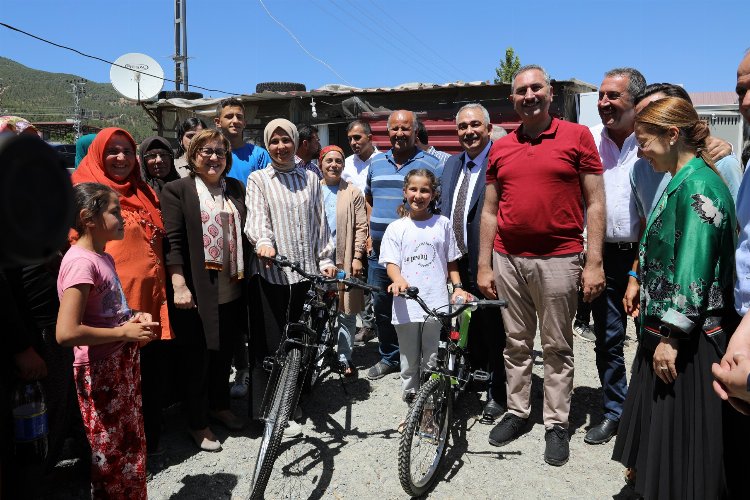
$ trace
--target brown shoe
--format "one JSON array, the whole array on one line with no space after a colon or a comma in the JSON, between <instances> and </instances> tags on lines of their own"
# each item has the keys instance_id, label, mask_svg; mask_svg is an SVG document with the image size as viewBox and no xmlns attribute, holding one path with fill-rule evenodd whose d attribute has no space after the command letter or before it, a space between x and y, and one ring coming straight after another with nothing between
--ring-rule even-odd
<instances>
[{"instance_id":1,"label":"brown shoe","mask_svg":"<svg viewBox=\"0 0 750 500\"><path fill-rule=\"evenodd\" d=\"M191 436L196 444L202 451L215 452L221 451L222 447L217 437L213 433L209 427L199 430L188 430Z\"/></svg>"},{"instance_id":2,"label":"brown shoe","mask_svg":"<svg viewBox=\"0 0 750 500\"><path fill-rule=\"evenodd\" d=\"M361 346L378 336L373 328L366 327L362 327L358 329L354 339L354 345Z\"/></svg>"}]
</instances>

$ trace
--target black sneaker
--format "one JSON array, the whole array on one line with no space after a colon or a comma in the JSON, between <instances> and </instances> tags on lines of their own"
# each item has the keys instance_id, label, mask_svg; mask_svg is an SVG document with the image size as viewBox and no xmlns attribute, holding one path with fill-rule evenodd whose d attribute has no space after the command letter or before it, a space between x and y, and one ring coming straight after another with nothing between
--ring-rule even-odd
<instances>
[{"instance_id":1,"label":"black sneaker","mask_svg":"<svg viewBox=\"0 0 750 500\"><path fill-rule=\"evenodd\" d=\"M547 430L545 434L545 440L546 444L544 456L545 463L555 466L561 466L568 462L569 454L569 435L566 429L559 425L554 425L552 428Z\"/></svg>"},{"instance_id":2,"label":"black sneaker","mask_svg":"<svg viewBox=\"0 0 750 500\"><path fill-rule=\"evenodd\" d=\"M522 418L507 412L500 422L490 432L488 442L494 446L502 446L517 438L521 434L529 419Z\"/></svg>"}]
</instances>

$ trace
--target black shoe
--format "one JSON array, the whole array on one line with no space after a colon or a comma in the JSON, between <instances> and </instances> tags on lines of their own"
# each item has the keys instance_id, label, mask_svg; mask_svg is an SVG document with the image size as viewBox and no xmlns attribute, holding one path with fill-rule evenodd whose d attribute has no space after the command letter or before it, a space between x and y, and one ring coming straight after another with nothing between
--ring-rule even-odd
<instances>
[{"instance_id":1,"label":"black shoe","mask_svg":"<svg viewBox=\"0 0 750 500\"><path fill-rule=\"evenodd\" d=\"M561 466L568 462L569 454L569 435L566 429L559 425L555 425L545 433L545 440L546 444L544 456L545 463L555 466Z\"/></svg>"},{"instance_id":2,"label":"black shoe","mask_svg":"<svg viewBox=\"0 0 750 500\"><path fill-rule=\"evenodd\" d=\"M602 422L588 431L583 440L588 444L602 444L608 442L617 432L619 421L617 421L605 418Z\"/></svg>"},{"instance_id":3,"label":"black shoe","mask_svg":"<svg viewBox=\"0 0 750 500\"><path fill-rule=\"evenodd\" d=\"M511 413L507 413L500 422L490 431L488 442L494 446L502 446L517 438L526 426L528 420L517 416Z\"/></svg>"},{"instance_id":4,"label":"black shoe","mask_svg":"<svg viewBox=\"0 0 750 500\"><path fill-rule=\"evenodd\" d=\"M490 399L484 407L481 422L487 424L491 424L504 413L506 412L505 406L499 403L492 399Z\"/></svg>"}]
</instances>

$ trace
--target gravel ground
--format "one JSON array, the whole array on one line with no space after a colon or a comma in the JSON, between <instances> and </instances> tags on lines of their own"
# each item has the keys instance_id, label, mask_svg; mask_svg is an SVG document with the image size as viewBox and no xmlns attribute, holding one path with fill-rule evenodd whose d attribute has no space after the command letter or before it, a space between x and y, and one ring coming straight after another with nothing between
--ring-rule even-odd
<instances>
[{"instance_id":1,"label":"gravel ground","mask_svg":"<svg viewBox=\"0 0 750 500\"><path fill-rule=\"evenodd\" d=\"M480 423L475 416L481 412L482 403L474 393L465 393L457 402L450 442L439 481L429 495L433 498L458 498L573 499L634 498L632 490L624 484L622 466L610 459L614 441L596 447L583 443L586 430L601 419L601 396L592 343L575 338L576 373L570 424L570 460L564 467L552 467L543 462L544 430L541 414L543 369L539 344L537 338L533 376L531 429L518 439L501 448L490 446L487 439L491 426ZM398 434L395 429L407 411L400 399L399 378L394 374L372 383L364 377L365 369L378 359L376 340L356 350L354 362L362 369L359 380L344 383L338 376L327 376L302 403L305 437L282 442L282 453L267 488L267 498L385 498L407 498L399 483L397 468ZM219 425L213 427L224 445L220 453L199 452L187 434L185 423L176 411L168 415L168 430L163 437L164 455L148 464L153 476L148 485L149 499L170 499L249 498L251 474L260 440L247 431L229 432ZM50 498L76 498L85 491L74 466L68 471L58 471L59 481ZM626 366L630 367L636 345L632 321L628 328L630 340L626 344ZM232 408L238 415L246 415L246 402L235 400ZM282 467L288 475L280 481Z\"/></svg>"}]
</instances>

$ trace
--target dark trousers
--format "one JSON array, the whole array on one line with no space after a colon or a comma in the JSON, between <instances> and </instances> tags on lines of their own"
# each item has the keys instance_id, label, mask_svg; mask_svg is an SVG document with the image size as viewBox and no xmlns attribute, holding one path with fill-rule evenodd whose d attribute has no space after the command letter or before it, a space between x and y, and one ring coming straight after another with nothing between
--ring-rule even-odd
<instances>
[{"instance_id":1,"label":"dark trousers","mask_svg":"<svg viewBox=\"0 0 750 500\"><path fill-rule=\"evenodd\" d=\"M181 361L183 365L186 388L186 409L189 428L193 430L200 430L208 426L208 410L225 410L230 408L229 379L233 349L236 343L236 337L240 331L247 331L247 310L243 298L219 306L219 351L207 349L200 319L196 309L188 311L178 310L177 314L195 314L194 325L199 334L180 341Z\"/></svg>"},{"instance_id":2,"label":"dark trousers","mask_svg":"<svg viewBox=\"0 0 750 500\"><path fill-rule=\"evenodd\" d=\"M623 251L615 244L605 243L603 260L606 279L606 289L591 305L596 341L595 347L597 368L603 393L604 418L619 421L627 391L627 379L623 352L627 318L622 301L628 282L628 274L637 255L637 247Z\"/></svg>"},{"instance_id":3,"label":"dark trousers","mask_svg":"<svg viewBox=\"0 0 750 500\"><path fill-rule=\"evenodd\" d=\"M373 306L378 333L379 347L381 361L391 366L398 366L400 358L398 339L395 328L391 322L392 318L392 308L393 296L385 290L392 283L387 274L386 269L378 263L378 255L374 253L368 257L368 284L380 287L382 291L372 293Z\"/></svg>"},{"instance_id":4,"label":"dark trousers","mask_svg":"<svg viewBox=\"0 0 750 500\"><path fill-rule=\"evenodd\" d=\"M260 419L262 415L262 403L268 381L269 375L263 366L264 359L277 351L283 335L284 328L287 322L298 321L302 313L307 291L311 288L309 282L302 282L291 285L281 285L273 284L256 275L250 280L250 349L252 362L251 371L251 383L249 413L253 419Z\"/></svg>"},{"instance_id":5,"label":"dark trousers","mask_svg":"<svg viewBox=\"0 0 750 500\"><path fill-rule=\"evenodd\" d=\"M166 375L170 373L168 363L169 358L167 353L169 341L155 340L142 347L140 352L141 374L142 407L147 449L150 453L158 448L160 440L162 424L162 412L166 387Z\"/></svg>"},{"instance_id":6,"label":"dark trousers","mask_svg":"<svg viewBox=\"0 0 750 500\"><path fill-rule=\"evenodd\" d=\"M491 399L505 407L506 403L505 369L503 355L506 337L500 308L479 308L472 312L469 329L468 344L468 355L472 369L486 370L491 375L488 387L488 400ZM465 256L458 260L459 274L466 291L472 294L478 299L486 299L475 284L475 280L469 275L468 266L468 258Z\"/></svg>"}]
</instances>

